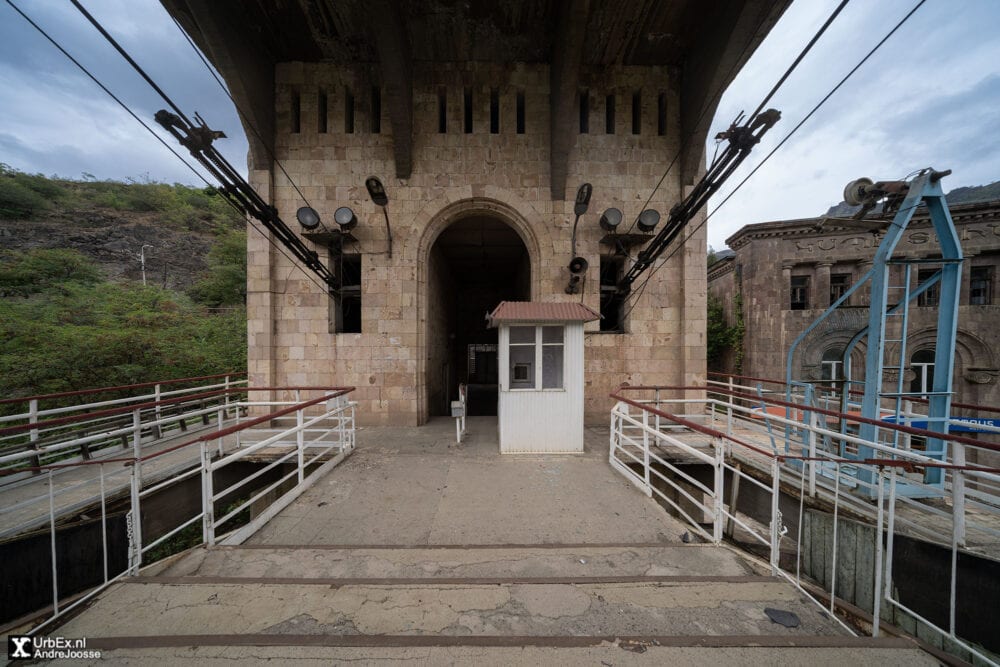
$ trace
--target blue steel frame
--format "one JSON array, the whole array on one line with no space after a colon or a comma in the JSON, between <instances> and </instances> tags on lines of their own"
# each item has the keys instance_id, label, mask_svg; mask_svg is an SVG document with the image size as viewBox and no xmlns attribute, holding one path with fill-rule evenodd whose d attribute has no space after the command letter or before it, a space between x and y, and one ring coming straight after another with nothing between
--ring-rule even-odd
<instances>
[{"instance_id":1,"label":"blue steel frame","mask_svg":"<svg viewBox=\"0 0 1000 667\"><path fill-rule=\"evenodd\" d=\"M925 170L912 180L907 194L876 252L872 268L842 296L800 334L789 348L786 361L786 376L789 395L793 382L793 359L795 351L805 338L854 293L871 280L869 324L854 336L844 351L844 367L846 372L854 346L867 336L864 389L860 416L873 420L881 419L883 412L881 402L882 397L893 397L898 412L901 392L885 393L883 385L885 365L886 317L906 308L905 302L888 304L889 268L895 248L909 224L916 208L922 202L926 203L941 249L941 270L907 294L910 302L936 284L940 284L933 382L928 397L927 431L948 434L961 276L962 250L937 174L931 170ZM926 486L943 486L942 470L928 469L923 487L901 483L898 492L910 496L933 495ZM944 460L947 453L946 443L941 438L928 438L925 454ZM858 435L867 441L878 442L880 426L862 423ZM859 481L865 482L869 494L875 495L875 480L872 471L859 471ZM889 457L869 447L859 447L858 459ZM848 373L845 394L852 384ZM905 423L896 414L896 423ZM901 358L899 365L904 366L906 360ZM900 336L905 340L905 328ZM847 454L841 446L841 455Z\"/></svg>"}]
</instances>

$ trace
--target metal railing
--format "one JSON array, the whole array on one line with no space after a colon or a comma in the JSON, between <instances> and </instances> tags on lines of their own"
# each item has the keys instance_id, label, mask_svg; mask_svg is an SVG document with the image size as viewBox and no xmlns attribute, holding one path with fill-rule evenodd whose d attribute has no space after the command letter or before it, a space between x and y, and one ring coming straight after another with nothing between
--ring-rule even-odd
<instances>
[{"instance_id":1,"label":"metal railing","mask_svg":"<svg viewBox=\"0 0 1000 667\"><path fill-rule=\"evenodd\" d=\"M985 663L996 664L996 660L956 633L958 553L986 552L995 559L1000 550L1000 467L968 464L969 453L990 462L1000 461L1000 445L955 435L943 436L948 442L947 460L926 455L916 447L895 447L889 444L942 435L898 424L879 421L879 431L894 435L862 442L855 427L862 419L856 414L781 400L758 389L731 381L696 387L620 387L612 396L617 402L611 413L609 464L645 493L676 511L703 539L717 544L736 534L765 554L773 573L788 580L834 617L838 570L838 519L846 515L874 522L874 581L870 633L877 636L892 607L910 616ZM951 553L947 624L935 624L902 601L892 579L896 536L902 534L940 545ZM821 561L829 568L828 605L820 602L803 580L803 516L807 497L833 509L832 538ZM737 510L738 487L751 484L769 503L769 514L755 518ZM862 459L843 456L844 446L856 451L860 445L874 450L874 458ZM909 497L902 492L905 485L926 488L933 501ZM781 514L797 494L799 516L796 524ZM943 487L925 482L929 470L937 470L946 478ZM706 466L700 475L689 464ZM788 523L795 527L794 546Z\"/></svg>"},{"instance_id":2,"label":"metal railing","mask_svg":"<svg viewBox=\"0 0 1000 667\"><path fill-rule=\"evenodd\" d=\"M52 607L40 613L47 619L31 631L36 633L56 618L84 602L120 578L134 574L159 550L173 539L183 538L183 546L241 543L353 451L355 444L355 403L348 399L354 387L242 388L243 393L287 394L287 400L260 401L242 400L226 403L234 416L228 425L220 421L218 429L170 447L144 454L137 430L130 456L88 461L62 462L32 468L35 486L45 486L30 502L46 505L52 569ZM83 506L100 519L100 578L88 589L61 594L57 550L58 518ZM166 520L147 511L146 504L160 492L196 479L200 503ZM113 526L111 515L123 515L127 534L125 554L119 553L110 545L109 528ZM59 486L59 474L70 470L84 478ZM98 491L80 502L73 493L88 485ZM251 472L233 470L234 464L257 463ZM250 420L243 417L252 407L261 415Z\"/></svg>"},{"instance_id":3,"label":"metal railing","mask_svg":"<svg viewBox=\"0 0 1000 667\"><path fill-rule=\"evenodd\" d=\"M0 409L11 414L0 414L0 469L4 474L21 469L24 474L17 476L6 475L1 483L7 484L31 474L31 470L51 463L91 460L129 449L137 437L148 443L174 436L199 423L206 425L221 409L228 414L230 402L240 396L247 383L240 372L215 375L1 400Z\"/></svg>"}]
</instances>

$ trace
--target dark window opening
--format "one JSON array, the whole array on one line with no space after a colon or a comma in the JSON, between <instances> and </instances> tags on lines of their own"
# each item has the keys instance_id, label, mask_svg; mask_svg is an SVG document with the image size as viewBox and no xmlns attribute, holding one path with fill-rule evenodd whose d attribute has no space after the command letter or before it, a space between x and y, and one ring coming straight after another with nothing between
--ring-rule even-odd
<instances>
[{"instance_id":1,"label":"dark window opening","mask_svg":"<svg viewBox=\"0 0 1000 667\"><path fill-rule=\"evenodd\" d=\"M381 130L381 117L382 113L381 94L381 89L377 86L373 86L371 92L371 132L374 134L379 134Z\"/></svg>"},{"instance_id":2,"label":"dark window opening","mask_svg":"<svg viewBox=\"0 0 1000 667\"><path fill-rule=\"evenodd\" d=\"M467 87L464 90L463 98L464 106L464 133L469 134L473 133L473 93L471 88Z\"/></svg>"},{"instance_id":3,"label":"dark window opening","mask_svg":"<svg viewBox=\"0 0 1000 667\"><path fill-rule=\"evenodd\" d=\"M333 254L331 268L339 285L339 294L334 294L331 300L331 332L336 333L361 333L362 328L361 255L355 255Z\"/></svg>"},{"instance_id":4,"label":"dark window opening","mask_svg":"<svg viewBox=\"0 0 1000 667\"><path fill-rule=\"evenodd\" d=\"M659 93L657 101L657 132L658 136L666 136L667 116L667 99L665 93Z\"/></svg>"},{"instance_id":5,"label":"dark window opening","mask_svg":"<svg viewBox=\"0 0 1000 667\"><path fill-rule=\"evenodd\" d=\"M925 307L935 307L939 305L940 297L940 282L938 282L917 297L917 305ZM922 269L918 271L917 280L919 285L930 279L934 274L938 272L938 269Z\"/></svg>"},{"instance_id":6,"label":"dark window opening","mask_svg":"<svg viewBox=\"0 0 1000 667\"><path fill-rule=\"evenodd\" d=\"M438 89L438 133L447 133L447 93L446 88L442 87Z\"/></svg>"},{"instance_id":7,"label":"dark window opening","mask_svg":"<svg viewBox=\"0 0 1000 667\"><path fill-rule=\"evenodd\" d=\"M981 266L979 267L972 267L970 273L970 280L969 303L972 305L992 305L993 266Z\"/></svg>"},{"instance_id":8,"label":"dark window opening","mask_svg":"<svg viewBox=\"0 0 1000 667\"><path fill-rule=\"evenodd\" d=\"M327 133L328 129L328 96L326 91L320 90L318 95L317 106L317 112L318 116L317 121L317 129L318 133Z\"/></svg>"},{"instance_id":9,"label":"dark window opening","mask_svg":"<svg viewBox=\"0 0 1000 667\"><path fill-rule=\"evenodd\" d=\"M632 134L637 135L641 134L642 114L641 91L634 91L632 98Z\"/></svg>"},{"instance_id":10,"label":"dark window opening","mask_svg":"<svg viewBox=\"0 0 1000 667\"><path fill-rule=\"evenodd\" d=\"M790 293L790 309L795 310L803 310L808 309L809 305L808 295L809 285L809 276L791 276Z\"/></svg>"},{"instance_id":11,"label":"dark window opening","mask_svg":"<svg viewBox=\"0 0 1000 667\"><path fill-rule=\"evenodd\" d=\"M600 313L602 317L600 321L600 332L624 332L624 297L617 291L617 285L623 275L624 263L624 258L616 256L600 256Z\"/></svg>"},{"instance_id":12,"label":"dark window opening","mask_svg":"<svg viewBox=\"0 0 1000 667\"><path fill-rule=\"evenodd\" d=\"M615 95L607 95L605 108L606 116L606 134L615 134Z\"/></svg>"},{"instance_id":13,"label":"dark window opening","mask_svg":"<svg viewBox=\"0 0 1000 667\"><path fill-rule=\"evenodd\" d=\"M525 96L523 91L518 91L516 95L516 130L517 134L525 134Z\"/></svg>"},{"instance_id":14,"label":"dark window opening","mask_svg":"<svg viewBox=\"0 0 1000 667\"><path fill-rule=\"evenodd\" d=\"M589 133L589 90L585 90L580 93L579 104L579 131L581 134L585 134Z\"/></svg>"},{"instance_id":15,"label":"dark window opening","mask_svg":"<svg viewBox=\"0 0 1000 667\"><path fill-rule=\"evenodd\" d=\"M344 127L345 134L353 134L355 130L355 102L353 93L350 88L345 88L345 104Z\"/></svg>"},{"instance_id":16,"label":"dark window opening","mask_svg":"<svg viewBox=\"0 0 1000 667\"><path fill-rule=\"evenodd\" d=\"M291 133L300 133L301 129L301 101L299 91L293 91L291 97Z\"/></svg>"},{"instance_id":17,"label":"dark window opening","mask_svg":"<svg viewBox=\"0 0 1000 667\"><path fill-rule=\"evenodd\" d=\"M500 119L499 100L499 92L497 88L492 88L490 94L490 134L499 134Z\"/></svg>"},{"instance_id":18,"label":"dark window opening","mask_svg":"<svg viewBox=\"0 0 1000 667\"><path fill-rule=\"evenodd\" d=\"M830 278L830 305L832 305L846 293L850 287L851 283L851 274L832 274Z\"/></svg>"}]
</instances>

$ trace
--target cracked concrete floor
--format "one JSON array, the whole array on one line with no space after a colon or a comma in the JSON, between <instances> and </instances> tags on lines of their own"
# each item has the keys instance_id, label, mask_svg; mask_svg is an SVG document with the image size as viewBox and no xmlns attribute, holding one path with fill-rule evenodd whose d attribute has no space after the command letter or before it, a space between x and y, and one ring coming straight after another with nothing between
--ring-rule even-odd
<instances>
[{"instance_id":1,"label":"cracked concrete floor","mask_svg":"<svg viewBox=\"0 0 1000 667\"><path fill-rule=\"evenodd\" d=\"M359 430L357 450L349 458L266 525L247 543L262 545L410 545L678 543L686 528L611 469L607 462L607 428L586 428L584 454L555 456L499 455L495 431L496 418L469 418L470 438L461 445L455 445L453 420L440 419L418 428L375 428Z\"/></svg>"}]
</instances>

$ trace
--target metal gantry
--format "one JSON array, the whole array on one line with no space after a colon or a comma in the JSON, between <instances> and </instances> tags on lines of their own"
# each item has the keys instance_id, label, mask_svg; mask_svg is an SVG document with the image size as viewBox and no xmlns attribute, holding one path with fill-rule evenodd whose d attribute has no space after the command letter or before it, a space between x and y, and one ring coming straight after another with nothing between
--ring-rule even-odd
<instances>
[{"instance_id":1,"label":"metal gantry","mask_svg":"<svg viewBox=\"0 0 1000 667\"><path fill-rule=\"evenodd\" d=\"M900 447L909 446L909 438L901 440L899 430L886 431L871 421L881 420L906 425L905 404L914 399L927 400L926 430L946 436L950 417L961 271L963 256L958 236L939 181L949 173L926 168L910 181L872 182L865 178L849 184L846 196L849 203L860 203L867 212L878 199L897 212L884 231L871 268L841 297L799 335L787 351L786 375L790 388L803 384L794 380L794 355L800 344L856 292L869 285L870 302L867 326L856 333L844 350L843 367L847 373L842 399L844 407L850 402L850 386L859 385L864 389L859 413L868 420L858 426L860 440ZM905 384L911 303L935 286L939 288L933 355L934 371L931 386L908 391ZM895 250L920 203L926 205L940 248L940 257L929 258L895 257ZM928 468L924 474L923 485L909 485L902 480L900 494L916 496L932 495L927 486L942 488L944 481L941 468ZM866 343L864 380L851 381L849 371L852 352L863 339ZM941 461L946 459L947 447L943 439L928 437L923 454ZM940 265L940 269L911 288L912 266L922 264ZM841 455L866 460L885 456L862 444L854 453L840 443ZM872 474L868 468L858 468L859 479ZM901 274L900 284L892 284L893 273ZM893 266L903 267L897 272L892 271Z\"/></svg>"}]
</instances>

